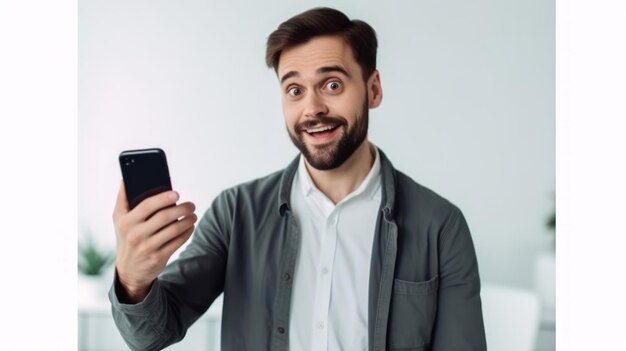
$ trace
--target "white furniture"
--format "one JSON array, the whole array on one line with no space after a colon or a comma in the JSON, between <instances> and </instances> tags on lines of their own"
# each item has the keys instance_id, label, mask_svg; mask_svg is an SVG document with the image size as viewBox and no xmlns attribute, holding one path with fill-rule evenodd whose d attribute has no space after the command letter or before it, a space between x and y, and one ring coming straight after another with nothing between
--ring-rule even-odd
<instances>
[{"instance_id":1,"label":"white furniture","mask_svg":"<svg viewBox=\"0 0 626 351\"><path fill-rule=\"evenodd\" d=\"M540 306L538 298L535 293L531 291L501 286L485 284L482 288L481 294L488 351L534 351L540 324Z\"/></svg>"},{"instance_id":2,"label":"white furniture","mask_svg":"<svg viewBox=\"0 0 626 351\"><path fill-rule=\"evenodd\" d=\"M123 351L128 349L113 321L110 303L105 299L97 300L88 300L84 299L78 303L78 351ZM187 334L181 342L164 349L170 351L195 351L199 350L214 351L220 350L220 333L222 302L221 295L206 313L188 329Z\"/></svg>"},{"instance_id":3,"label":"white furniture","mask_svg":"<svg viewBox=\"0 0 626 351\"><path fill-rule=\"evenodd\" d=\"M537 346L535 351L551 351L555 350L555 344L556 334L555 336L556 322L555 318L556 312L556 258L553 250L542 252L535 258L534 281L534 288L538 295L540 301L541 309L540 316L541 324L538 336Z\"/></svg>"}]
</instances>

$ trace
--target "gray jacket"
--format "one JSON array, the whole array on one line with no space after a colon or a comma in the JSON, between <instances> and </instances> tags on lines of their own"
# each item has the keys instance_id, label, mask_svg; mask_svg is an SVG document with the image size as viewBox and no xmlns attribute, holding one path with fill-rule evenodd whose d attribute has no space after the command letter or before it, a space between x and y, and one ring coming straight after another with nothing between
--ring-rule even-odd
<instances>
[{"instance_id":1,"label":"gray jacket","mask_svg":"<svg viewBox=\"0 0 626 351\"><path fill-rule=\"evenodd\" d=\"M256 180L222 191L200 220L190 243L175 262L170 263L156 280L144 301L134 305L120 303L117 297L118 285L116 280L109 294L114 320L127 344L134 350L158 350L182 339L188 327L204 313L220 293L224 293L221 338L222 350L289 350L288 333L293 276L300 243L299 227L291 211L289 200L292 181L298 165L297 157L286 169ZM370 270L368 317L369 333L369 350L487 350L481 309L479 273L471 235L461 211L453 204L395 169L380 149L381 161L382 198L373 245Z\"/></svg>"}]
</instances>

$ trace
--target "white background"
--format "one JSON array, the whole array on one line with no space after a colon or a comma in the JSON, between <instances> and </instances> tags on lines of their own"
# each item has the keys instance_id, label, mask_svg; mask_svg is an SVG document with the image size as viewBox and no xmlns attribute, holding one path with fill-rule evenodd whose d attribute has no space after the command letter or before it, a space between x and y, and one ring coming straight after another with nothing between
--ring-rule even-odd
<instances>
[{"instance_id":1,"label":"white background","mask_svg":"<svg viewBox=\"0 0 626 351\"><path fill-rule=\"evenodd\" d=\"M76 183L76 22L77 8L74 2L21 1L9 4L3 1L0 10L0 41L3 53L0 57L0 102L2 169L0 180L4 186L2 216L4 242L0 265L2 281L4 344L15 350L67 350L76 345L75 325ZM624 85L624 7L607 2L579 2L558 3L557 32L557 199L559 214L558 277L557 350L620 350L626 347L622 336L625 306L623 218L625 190ZM376 134L373 120L371 138L385 149L397 165L410 173L409 164ZM469 211L465 201L453 192L454 182L449 189L425 180L421 172L414 178L436 189ZM475 216L469 215L479 254L484 257ZM385 118L401 118L383 112L383 106L389 103L390 88L386 88L387 98L376 114ZM433 146L425 150L413 149L423 158L439 151ZM284 163L272 160L285 156L272 153L267 162ZM246 79L240 86L249 95ZM263 147L263 142L250 148Z\"/></svg>"}]
</instances>

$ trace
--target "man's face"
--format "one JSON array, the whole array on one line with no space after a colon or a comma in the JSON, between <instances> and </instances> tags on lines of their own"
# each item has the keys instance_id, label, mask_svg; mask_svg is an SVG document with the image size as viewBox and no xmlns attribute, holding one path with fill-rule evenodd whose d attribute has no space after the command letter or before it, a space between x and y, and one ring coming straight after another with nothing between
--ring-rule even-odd
<instances>
[{"instance_id":1,"label":"man's face","mask_svg":"<svg viewBox=\"0 0 626 351\"><path fill-rule=\"evenodd\" d=\"M319 170L330 170L341 166L366 139L368 126L368 111L371 105L368 95L368 87L371 83L364 82L361 69L353 56L351 48L340 38L327 36L315 38L304 44L285 50L281 53L278 71L281 87L282 104L289 135L294 144L302 153L310 165ZM368 82L379 82L377 71Z\"/></svg>"}]
</instances>

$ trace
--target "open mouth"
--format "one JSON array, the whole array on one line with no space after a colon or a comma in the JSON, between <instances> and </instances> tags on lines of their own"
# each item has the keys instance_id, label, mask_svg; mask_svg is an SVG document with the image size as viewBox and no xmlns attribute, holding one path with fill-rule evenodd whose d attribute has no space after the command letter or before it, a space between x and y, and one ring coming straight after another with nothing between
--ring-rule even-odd
<instances>
[{"instance_id":1,"label":"open mouth","mask_svg":"<svg viewBox=\"0 0 626 351\"><path fill-rule=\"evenodd\" d=\"M324 126L321 126L313 128L304 129L305 132L310 135L316 138L322 138L326 136L330 136L339 126L340 125L328 125Z\"/></svg>"}]
</instances>

